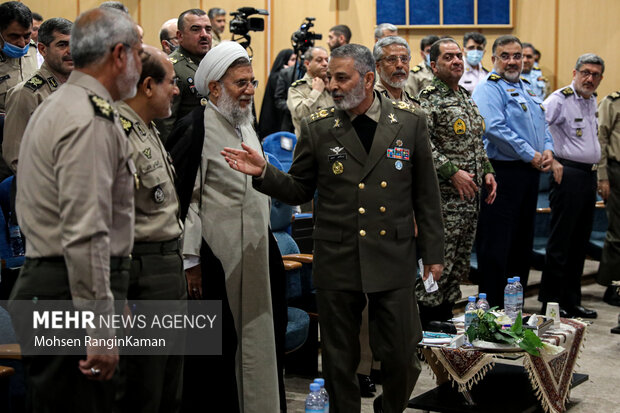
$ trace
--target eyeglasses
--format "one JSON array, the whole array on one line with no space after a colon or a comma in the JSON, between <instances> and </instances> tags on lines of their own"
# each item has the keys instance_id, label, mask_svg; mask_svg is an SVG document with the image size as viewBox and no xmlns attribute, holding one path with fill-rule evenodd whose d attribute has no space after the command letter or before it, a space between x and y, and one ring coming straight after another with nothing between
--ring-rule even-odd
<instances>
[{"instance_id":1,"label":"eyeglasses","mask_svg":"<svg viewBox=\"0 0 620 413\"><path fill-rule=\"evenodd\" d=\"M251 84L255 90L258 86L259 82L258 80L253 80L249 81L249 80L242 79L231 83L236 86L239 90L242 90L246 88ZM218 81L219 83L223 83L222 81Z\"/></svg>"},{"instance_id":2,"label":"eyeglasses","mask_svg":"<svg viewBox=\"0 0 620 413\"><path fill-rule=\"evenodd\" d=\"M507 53L502 53L502 54L498 56L496 55L494 56L505 62L507 62L513 59L517 61L518 61L522 60L523 56L521 53L516 53L512 55L511 55Z\"/></svg>"},{"instance_id":3,"label":"eyeglasses","mask_svg":"<svg viewBox=\"0 0 620 413\"><path fill-rule=\"evenodd\" d=\"M603 73L593 72L592 72L585 70L581 71L578 71L583 78L593 77L592 78L593 80L597 80L601 78L602 74Z\"/></svg>"},{"instance_id":4,"label":"eyeglasses","mask_svg":"<svg viewBox=\"0 0 620 413\"><path fill-rule=\"evenodd\" d=\"M397 55L393 55L391 56L385 57L380 59L380 60L384 60L386 62L390 65L394 65L398 63L399 59L403 64L408 64L410 61L410 56L405 55L395 56Z\"/></svg>"}]
</instances>

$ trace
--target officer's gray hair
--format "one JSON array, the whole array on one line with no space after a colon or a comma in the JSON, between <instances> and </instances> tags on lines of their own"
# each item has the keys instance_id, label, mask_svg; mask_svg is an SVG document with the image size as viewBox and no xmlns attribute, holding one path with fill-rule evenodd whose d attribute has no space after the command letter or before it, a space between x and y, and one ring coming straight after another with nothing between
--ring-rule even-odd
<instances>
[{"instance_id":1,"label":"officer's gray hair","mask_svg":"<svg viewBox=\"0 0 620 413\"><path fill-rule=\"evenodd\" d=\"M603 59L597 55L592 53L587 53L582 55L578 58L575 66L575 70L579 71L584 64L593 64L601 66L601 73L604 73L605 68L605 64Z\"/></svg>"},{"instance_id":2,"label":"officer's gray hair","mask_svg":"<svg viewBox=\"0 0 620 413\"><path fill-rule=\"evenodd\" d=\"M75 68L82 68L99 62L105 58L117 44L121 43L127 47L141 43L135 24L128 14L111 8L97 8L82 13L74 23L71 33L71 53Z\"/></svg>"},{"instance_id":3,"label":"officer's gray hair","mask_svg":"<svg viewBox=\"0 0 620 413\"><path fill-rule=\"evenodd\" d=\"M129 12L128 8L122 3L119 1L106 1L99 5L100 8L110 8L118 10L128 14Z\"/></svg>"},{"instance_id":4,"label":"officer's gray hair","mask_svg":"<svg viewBox=\"0 0 620 413\"><path fill-rule=\"evenodd\" d=\"M390 31L397 32L397 27L394 25L390 23L383 23L379 25L378 25L374 32L374 36L376 40L380 39L384 37L384 31Z\"/></svg>"},{"instance_id":5,"label":"officer's gray hair","mask_svg":"<svg viewBox=\"0 0 620 413\"><path fill-rule=\"evenodd\" d=\"M41 24L39 31L39 42L45 45L45 46L49 46L55 39L55 32L65 35L70 35L72 27L72 22L64 18L56 17L58 18L52 18L45 21Z\"/></svg>"},{"instance_id":6,"label":"officer's gray hair","mask_svg":"<svg viewBox=\"0 0 620 413\"><path fill-rule=\"evenodd\" d=\"M313 59L313 55L314 51L318 49L327 52L325 48L319 46L315 46L308 49L304 54L304 60L309 62L310 61Z\"/></svg>"},{"instance_id":7,"label":"officer's gray hair","mask_svg":"<svg viewBox=\"0 0 620 413\"><path fill-rule=\"evenodd\" d=\"M369 72L375 73L375 62L371 52L367 47L357 44L345 44L332 51L330 59L337 58L352 58L354 61L354 67L359 74L363 77Z\"/></svg>"},{"instance_id":8,"label":"officer's gray hair","mask_svg":"<svg viewBox=\"0 0 620 413\"><path fill-rule=\"evenodd\" d=\"M375 43L373 50L373 57L376 62L383 58L384 54L383 48L389 46L393 44L401 45L405 47L409 56L411 55L411 51L409 46L407 42L404 38L397 36L388 36L380 39Z\"/></svg>"},{"instance_id":9,"label":"officer's gray hair","mask_svg":"<svg viewBox=\"0 0 620 413\"><path fill-rule=\"evenodd\" d=\"M214 19L214 17L219 16L226 15L226 11L222 8L221 8L215 7L217 8L212 8L208 10L207 14L210 20Z\"/></svg>"}]
</instances>

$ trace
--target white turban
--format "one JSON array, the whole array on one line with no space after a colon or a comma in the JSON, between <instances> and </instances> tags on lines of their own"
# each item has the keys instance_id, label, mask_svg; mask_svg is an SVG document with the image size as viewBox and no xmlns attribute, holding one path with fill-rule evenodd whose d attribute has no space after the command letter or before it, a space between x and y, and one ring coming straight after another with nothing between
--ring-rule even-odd
<instances>
[{"instance_id":1,"label":"white turban","mask_svg":"<svg viewBox=\"0 0 620 413\"><path fill-rule=\"evenodd\" d=\"M233 62L239 58L244 57L250 60L247 52L239 43L231 41L223 41L208 52L202 60L195 74L195 83L197 91L203 96L207 96L209 92L208 86L210 82L220 80Z\"/></svg>"}]
</instances>

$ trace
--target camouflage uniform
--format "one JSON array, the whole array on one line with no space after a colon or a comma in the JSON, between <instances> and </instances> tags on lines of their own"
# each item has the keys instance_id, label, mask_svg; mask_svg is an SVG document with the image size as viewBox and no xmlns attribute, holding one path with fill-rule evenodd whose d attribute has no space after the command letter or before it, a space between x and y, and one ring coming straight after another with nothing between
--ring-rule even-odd
<instances>
[{"instance_id":1,"label":"camouflage uniform","mask_svg":"<svg viewBox=\"0 0 620 413\"><path fill-rule=\"evenodd\" d=\"M430 85L421 92L419 96L422 109L426 112L432 147L432 153L439 180L445 233L445 263L443 275L438 282L440 290L428 295L421 281L416 284L416 295L419 302L424 305L433 307L445 302L453 303L461 297L459 282L469 277L469 261L475 235L480 203L480 191L473 200L461 200L457 189L452 184L449 178L460 169L475 175L473 179L479 189L484 183L484 175L494 172L484 148L482 137L485 128L484 121L470 95L461 85L458 91L452 90L442 81L435 77Z\"/></svg>"}]
</instances>

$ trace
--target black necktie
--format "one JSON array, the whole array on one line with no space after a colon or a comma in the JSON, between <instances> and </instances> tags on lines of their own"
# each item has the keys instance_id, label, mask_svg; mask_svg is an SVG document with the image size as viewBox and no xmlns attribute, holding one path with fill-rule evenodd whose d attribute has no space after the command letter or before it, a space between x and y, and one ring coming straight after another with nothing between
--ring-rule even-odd
<instances>
[{"instance_id":1,"label":"black necktie","mask_svg":"<svg viewBox=\"0 0 620 413\"><path fill-rule=\"evenodd\" d=\"M367 153L369 153L371 148L377 124L378 123L374 121L364 114L363 114L356 117L352 122L352 124L359 138Z\"/></svg>"}]
</instances>

